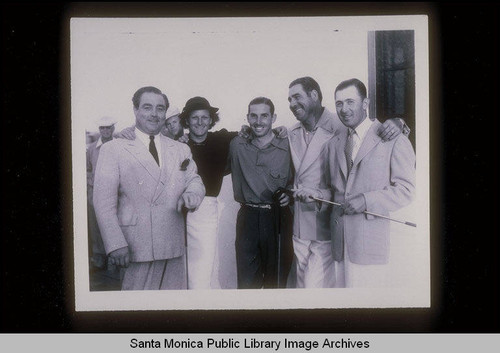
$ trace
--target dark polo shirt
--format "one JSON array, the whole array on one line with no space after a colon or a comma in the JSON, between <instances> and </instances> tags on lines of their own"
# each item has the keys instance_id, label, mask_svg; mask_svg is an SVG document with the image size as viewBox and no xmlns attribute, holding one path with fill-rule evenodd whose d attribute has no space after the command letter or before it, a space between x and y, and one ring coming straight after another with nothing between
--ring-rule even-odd
<instances>
[{"instance_id":1,"label":"dark polo shirt","mask_svg":"<svg viewBox=\"0 0 500 353\"><path fill-rule=\"evenodd\" d=\"M291 159L288 139L281 139L274 137L270 144L264 148L260 149L247 140L237 136L230 142L229 160L232 176L234 199L240 203L265 204L273 204L272 194L280 187L286 187L291 178Z\"/></svg>"}]
</instances>

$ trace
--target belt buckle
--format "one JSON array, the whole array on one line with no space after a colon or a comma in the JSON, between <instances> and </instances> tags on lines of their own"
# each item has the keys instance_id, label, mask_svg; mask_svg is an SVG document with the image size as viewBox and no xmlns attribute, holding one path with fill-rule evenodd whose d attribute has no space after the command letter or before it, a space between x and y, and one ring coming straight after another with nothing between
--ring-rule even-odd
<instances>
[{"instance_id":1,"label":"belt buckle","mask_svg":"<svg viewBox=\"0 0 500 353\"><path fill-rule=\"evenodd\" d=\"M244 205L246 205L253 208L270 209L272 208L270 204L255 204L247 203Z\"/></svg>"}]
</instances>

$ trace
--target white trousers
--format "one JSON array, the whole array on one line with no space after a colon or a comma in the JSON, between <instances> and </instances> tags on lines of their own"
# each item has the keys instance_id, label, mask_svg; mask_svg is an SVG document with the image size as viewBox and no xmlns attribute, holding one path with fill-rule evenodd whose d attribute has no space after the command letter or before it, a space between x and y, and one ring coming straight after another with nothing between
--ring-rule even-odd
<instances>
[{"instance_id":1,"label":"white trousers","mask_svg":"<svg viewBox=\"0 0 500 353\"><path fill-rule=\"evenodd\" d=\"M382 288L388 286L388 276L387 265L361 265L353 263L350 261L346 243L344 241L344 258L341 262L336 262L337 284L338 287L347 288Z\"/></svg>"},{"instance_id":2,"label":"white trousers","mask_svg":"<svg viewBox=\"0 0 500 353\"><path fill-rule=\"evenodd\" d=\"M187 215L187 243L188 247L187 251L188 265L188 289L211 289L212 276L216 254L218 226L218 203L216 197L205 197L199 207L195 212L189 212ZM214 288L220 288L216 284Z\"/></svg>"},{"instance_id":3,"label":"white trousers","mask_svg":"<svg viewBox=\"0 0 500 353\"><path fill-rule=\"evenodd\" d=\"M331 247L331 241L325 241L303 240L293 235L293 242L295 259L296 263L297 279L296 288L332 288L336 286L336 281L335 262L333 258Z\"/></svg>"}]
</instances>

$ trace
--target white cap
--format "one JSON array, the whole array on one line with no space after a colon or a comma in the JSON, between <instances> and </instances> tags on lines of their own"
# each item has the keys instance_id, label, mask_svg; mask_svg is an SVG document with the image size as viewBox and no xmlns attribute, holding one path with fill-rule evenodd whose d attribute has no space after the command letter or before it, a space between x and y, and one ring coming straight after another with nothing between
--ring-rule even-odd
<instances>
[{"instance_id":1,"label":"white cap","mask_svg":"<svg viewBox=\"0 0 500 353\"><path fill-rule=\"evenodd\" d=\"M178 108L174 106L170 106L167 111L166 114L166 119L168 119L172 117L180 114L180 112Z\"/></svg>"},{"instance_id":2,"label":"white cap","mask_svg":"<svg viewBox=\"0 0 500 353\"><path fill-rule=\"evenodd\" d=\"M111 126L117 123L116 119L113 118L108 116L104 116L96 120L96 123L98 127L105 126Z\"/></svg>"}]
</instances>

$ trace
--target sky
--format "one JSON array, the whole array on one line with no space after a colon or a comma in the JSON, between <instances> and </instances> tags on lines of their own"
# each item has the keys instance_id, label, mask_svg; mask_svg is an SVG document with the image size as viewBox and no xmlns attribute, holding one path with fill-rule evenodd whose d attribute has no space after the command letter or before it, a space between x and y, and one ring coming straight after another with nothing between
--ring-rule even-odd
<instances>
[{"instance_id":1,"label":"sky","mask_svg":"<svg viewBox=\"0 0 500 353\"><path fill-rule=\"evenodd\" d=\"M100 22L95 20L79 19L72 24L78 34L72 36L71 58L72 72L72 110L73 120L83 124L84 130L97 131L95 120L104 115L113 116L118 122L117 129L134 124L131 96L141 86L156 86L166 93L171 103L181 110L188 99L194 96L205 96L212 105L220 108L220 121L215 129L225 128L236 131L245 123L248 103L255 97L262 96L270 98L275 105L279 125L289 126L296 122L288 107L288 86L291 81L301 76L310 76L316 79L322 88L325 105L333 110L333 90L340 81L355 77L367 82L367 32L356 28L343 29L341 25L330 19L314 20L305 18L276 23L276 19L162 19L149 20L133 19L114 19Z\"/></svg>"}]
</instances>

